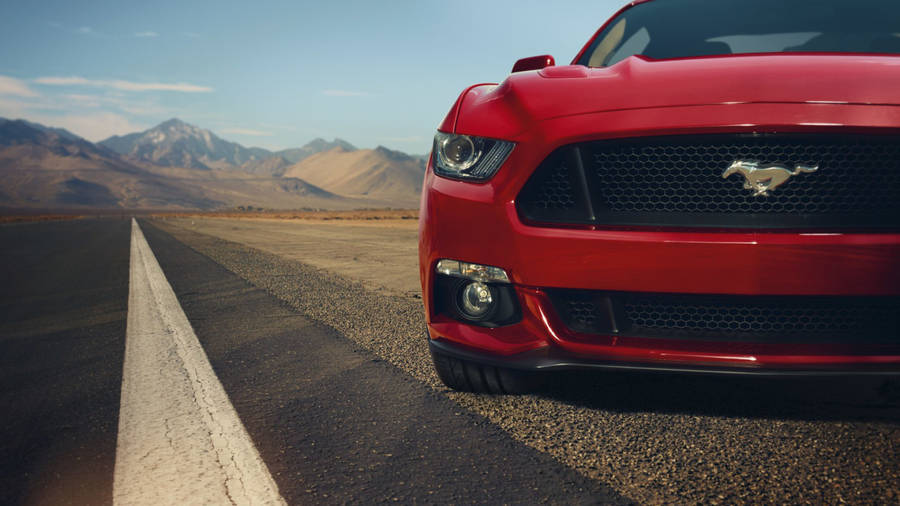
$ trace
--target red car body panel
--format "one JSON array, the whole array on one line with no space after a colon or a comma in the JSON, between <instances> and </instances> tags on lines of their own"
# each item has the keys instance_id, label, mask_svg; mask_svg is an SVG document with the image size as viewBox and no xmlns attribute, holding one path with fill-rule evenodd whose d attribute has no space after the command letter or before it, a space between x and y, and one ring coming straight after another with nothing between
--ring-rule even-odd
<instances>
[{"instance_id":1,"label":"red car body panel","mask_svg":"<svg viewBox=\"0 0 900 506\"><path fill-rule=\"evenodd\" d=\"M588 361L789 370L793 368L860 369L873 365L900 371L900 349L895 345L713 342L579 334L568 329L557 316L544 290L552 288L639 292L756 295L900 295L900 233L845 230L728 230L650 227L602 227L597 225L545 226L524 221L516 211L515 200L536 167L557 148L577 142L662 135L725 133L778 133L782 132L900 134L900 56L817 54L772 54L711 57L656 61L634 56L605 69L573 65L513 74L500 85L477 85L465 90L439 127L441 131L513 141L517 145L496 176L482 184L439 178L428 163L420 212L420 265L429 337L497 358L540 349L559 351ZM436 313L433 299L435 263L442 257L501 267L509 274L522 308L521 322L495 328L473 326Z\"/></svg>"},{"instance_id":2,"label":"red car body panel","mask_svg":"<svg viewBox=\"0 0 900 506\"><path fill-rule=\"evenodd\" d=\"M589 68L582 66L549 67L540 71L512 74L501 85L477 85L468 89L457 103L452 125L445 120L439 129L444 131L514 139L538 121L569 116L618 111L623 112L715 105L726 107L739 104L886 105L878 114L881 125L896 128L900 112L900 69L894 56L858 55L771 54L767 55L734 55L661 61L651 61L637 55L607 68ZM856 109L826 109L829 122L816 121L805 116L808 110L797 110L793 116L780 115L784 125L806 126L863 124L869 127L869 114ZM772 125L771 121L751 123L738 114L736 125Z\"/></svg>"}]
</instances>

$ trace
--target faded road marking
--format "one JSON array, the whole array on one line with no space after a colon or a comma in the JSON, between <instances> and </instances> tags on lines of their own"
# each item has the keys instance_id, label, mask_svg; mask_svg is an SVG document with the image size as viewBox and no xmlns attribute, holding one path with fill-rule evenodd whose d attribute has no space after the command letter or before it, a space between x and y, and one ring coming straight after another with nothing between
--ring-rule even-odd
<instances>
[{"instance_id":1,"label":"faded road marking","mask_svg":"<svg viewBox=\"0 0 900 506\"><path fill-rule=\"evenodd\" d=\"M277 487L228 398L136 221L132 220L130 275L126 342L113 494L114 504L284 504Z\"/></svg>"}]
</instances>

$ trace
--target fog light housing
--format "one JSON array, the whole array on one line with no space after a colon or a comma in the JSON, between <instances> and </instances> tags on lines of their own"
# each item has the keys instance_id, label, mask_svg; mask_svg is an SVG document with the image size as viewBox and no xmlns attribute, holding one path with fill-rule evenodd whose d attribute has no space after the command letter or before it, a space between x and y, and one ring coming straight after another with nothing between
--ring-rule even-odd
<instances>
[{"instance_id":1,"label":"fog light housing","mask_svg":"<svg viewBox=\"0 0 900 506\"><path fill-rule=\"evenodd\" d=\"M475 281L463 285L459 291L458 302L459 309L464 316L475 321L479 321L489 319L496 307L495 297L490 286L480 282Z\"/></svg>"},{"instance_id":2,"label":"fog light housing","mask_svg":"<svg viewBox=\"0 0 900 506\"><path fill-rule=\"evenodd\" d=\"M512 324L521 320L521 313L517 295L504 269L497 267L447 259L443 259L437 262L434 289L435 312L463 322L486 327L495 327Z\"/></svg>"}]
</instances>

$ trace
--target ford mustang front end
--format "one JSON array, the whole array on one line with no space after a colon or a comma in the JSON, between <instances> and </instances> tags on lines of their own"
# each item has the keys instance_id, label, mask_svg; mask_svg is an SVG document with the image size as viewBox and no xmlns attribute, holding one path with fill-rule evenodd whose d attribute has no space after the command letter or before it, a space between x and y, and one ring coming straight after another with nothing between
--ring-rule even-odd
<instances>
[{"instance_id":1,"label":"ford mustang front end","mask_svg":"<svg viewBox=\"0 0 900 506\"><path fill-rule=\"evenodd\" d=\"M502 393L524 390L529 371L582 367L776 374L893 374L900 371L900 28L892 26L900 8L892 2L655 0L630 4L602 27L568 66L553 66L547 57L524 59L502 84L473 86L462 93L438 129L422 195L420 223L420 269L431 350L441 379L452 388Z\"/></svg>"}]
</instances>

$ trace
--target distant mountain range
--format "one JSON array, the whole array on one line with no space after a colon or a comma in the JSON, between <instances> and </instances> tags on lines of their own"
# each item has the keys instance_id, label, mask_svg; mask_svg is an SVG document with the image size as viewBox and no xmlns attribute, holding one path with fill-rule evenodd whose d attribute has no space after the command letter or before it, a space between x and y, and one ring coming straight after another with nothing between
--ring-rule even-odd
<instances>
[{"instance_id":1,"label":"distant mountain range","mask_svg":"<svg viewBox=\"0 0 900 506\"><path fill-rule=\"evenodd\" d=\"M358 149L348 142L337 138L330 142L320 138L316 138L300 148L296 148L279 151L274 153L275 156L281 157L293 164L298 162L314 154L331 150L335 148L340 148L346 151L354 151Z\"/></svg>"},{"instance_id":2,"label":"distant mountain range","mask_svg":"<svg viewBox=\"0 0 900 506\"><path fill-rule=\"evenodd\" d=\"M318 138L301 147L274 152L258 147L246 148L240 144L224 140L208 130L201 129L174 118L145 131L121 136L113 136L98 143L128 158L163 166L202 169L225 168L237 168L255 174L282 175L287 167L317 153L330 150L337 147L350 151L357 149L349 143L340 139L335 139L331 142Z\"/></svg>"},{"instance_id":3,"label":"distant mountain range","mask_svg":"<svg viewBox=\"0 0 900 506\"><path fill-rule=\"evenodd\" d=\"M348 149L340 145L330 149L313 154L286 169L283 176L298 178L320 187L342 194L352 195L379 196L385 198L401 200L412 194L417 196L421 190L423 175L423 164L421 160L400 152L390 150L380 146L373 150Z\"/></svg>"},{"instance_id":4,"label":"distant mountain range","mask_svg":"<svg viewBox=\"0 0 900 506\"><path fill-rule=\"evenodd\" d=\"M315 139L304 146L275 152L261 148L247 147L222 139L211 132L173 118L143 132L111 137L95 144L67 131L26 121L0 119L0 207L28 207L57 208L66 207L215 209L249 205L266 208L312 208L341 209L367 207L417 208L424 171L424 159L384 148L359 149L340 139Z\"/></svg>"}]
</instances>

